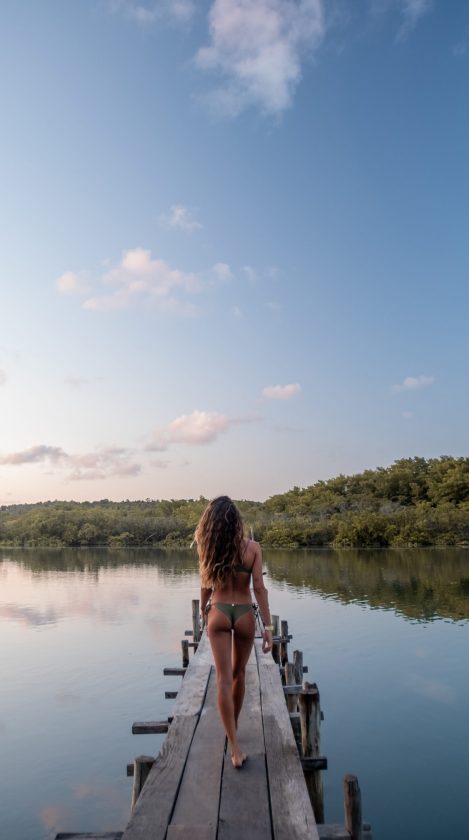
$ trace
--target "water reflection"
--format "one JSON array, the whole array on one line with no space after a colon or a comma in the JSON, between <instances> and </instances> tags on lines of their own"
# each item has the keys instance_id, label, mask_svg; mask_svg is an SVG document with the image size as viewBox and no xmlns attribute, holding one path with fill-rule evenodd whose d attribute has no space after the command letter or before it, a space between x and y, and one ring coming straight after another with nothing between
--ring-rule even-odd
<instances>
[{"instance_id":1,"label":"water reflection","mask_svg":"<svg viewBox=\"0 0 469 840\"><path fill-rule=\"evenodd\" d=\"M101 548L66 548L62 549L40 548L31 549L0 549L0 575L3 561L18 562L24 568L36 573L49 572L80 572L88 574L98 573L102 569L114 569L126 567L155 566L165 575L183 575L190 571L196 572L199 568L195 551L178 549L130 548L115 549Z\"/></svg>"},{"instance_id":2,"label":"water reflection","mask_svg":"<svg viewBox=\"0 0 469 840\"><path fill-rule=\"evenodd\" d=\"M273 552L267 554L266 559L270 576L302 591L309 590L344 603L358 602L376 608L393 610L409 619L425 621L444 618L454 621L469 619L469 551L462 549L410 549L406 550L337 550Z\"/></svg>"},{"instance_id":3,"label":"water reflection","mask_svg":"<svg viewBox=\"0 0 469 840\"><path fill-rule=\"evenodd\" d=\"M411 620L430 621L441 618L453 621L469 620L469 551L463 549L353 550L265 551L264 564L271 579L300 592L310 592L345 603L357 602L379 609L393 610ZM158 578L176 580L197 574L198 566L195 552L187 550L127 549L114 550L102 549L34 549L30 550L3 551L0 555L0 574L8 561L32 572L35 577L62 574L97 580L105 570L119 570L125 577L125 569L157 569ZM35 609L30 605L2 604L0 599L0 617L15 619L33 625L47 624L58 620L57 609L50 605L47 609ZM116 603L106 605L81 602L81 609L99 614L103 620L112 621L119 610L138 606L139 595L120 584ZM74 612L80 611L80 604L75 604Z\"/></svg>"}]
</instances>

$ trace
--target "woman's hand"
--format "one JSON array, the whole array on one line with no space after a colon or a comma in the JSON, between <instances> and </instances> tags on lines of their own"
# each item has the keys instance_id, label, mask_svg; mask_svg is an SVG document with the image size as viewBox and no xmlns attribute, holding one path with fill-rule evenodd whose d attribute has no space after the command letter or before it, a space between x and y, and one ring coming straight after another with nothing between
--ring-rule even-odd
<instances>
[{"instance_id":1,"label":"woman's hand","mask_svg":"<svg viewBox=\"0 0 469 840\"><path fill-rule=\"evenodd\" d=\"M263 653L268 653L272 648L272 630L264 630L262 634L262 649Z\"/></svg>"}]
</instances>

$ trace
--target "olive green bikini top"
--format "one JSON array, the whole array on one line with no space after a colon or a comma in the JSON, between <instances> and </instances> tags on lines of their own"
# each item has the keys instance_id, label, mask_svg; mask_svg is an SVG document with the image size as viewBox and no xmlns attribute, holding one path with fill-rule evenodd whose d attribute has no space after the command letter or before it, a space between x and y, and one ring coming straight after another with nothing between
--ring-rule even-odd
<instances>
[{"instance_id":1,"label":"olive green bikini top","mask_svg":"<svg viewBox=\"0 0 469 840\"><path fill-rule=\"evenodd\" d=\"M241 562L234 567L235 568L235 572L243 572L249 574L251 574L252 570L252 567L250 568L247 567ZM247 543L245 546L242 557L246 554L247 549L250 542L250 540L249 539Z\"/></svg>"}]
</instances>

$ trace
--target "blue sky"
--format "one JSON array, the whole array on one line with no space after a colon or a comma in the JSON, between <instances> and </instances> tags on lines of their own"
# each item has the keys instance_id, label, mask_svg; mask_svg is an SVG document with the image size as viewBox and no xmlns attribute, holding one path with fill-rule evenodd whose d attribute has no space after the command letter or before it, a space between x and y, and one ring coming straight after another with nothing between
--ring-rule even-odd
<instances>
[{"instance_id":1,"label":"blue sky","mask_svg":"<svg viewBox=\"0 0 469 840\"><path fill-rule=\"evenodd\" d=\"M221 494L258 499L335 475L388 464L403 456L467 455L469 342L467 329L469 249L469 9L464 0L217 0L151 0L7 1L2 4L0 34L1 147L0 262L2 301L0 320L0 504L55 498L177 498Z\"/></svg>"}]
</instances>

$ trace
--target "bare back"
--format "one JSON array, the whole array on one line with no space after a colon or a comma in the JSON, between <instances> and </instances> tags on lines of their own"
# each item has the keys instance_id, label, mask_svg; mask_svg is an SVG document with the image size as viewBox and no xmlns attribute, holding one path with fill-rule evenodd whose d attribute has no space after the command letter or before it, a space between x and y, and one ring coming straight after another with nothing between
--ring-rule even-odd
<instances>
[{"instance_id":1,"label":"bare back","mask_svg":"<svg viewBox=\"0 0 469 840\"><path fill-rule=\"evenodd\" d=\"M260 577L262 581L262 570L260 550L260 546L252 540L245 540L245 546L237 572L231 576L223 585L218 585L213 593L212 602L246 603L250 603L252 599L250 590L252 574L254 587L260 570Z\"/></svg>"}]
</instances>

